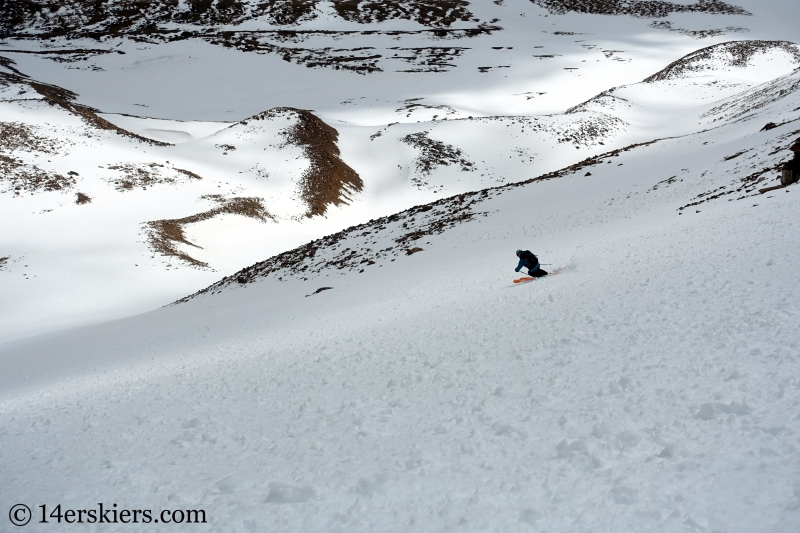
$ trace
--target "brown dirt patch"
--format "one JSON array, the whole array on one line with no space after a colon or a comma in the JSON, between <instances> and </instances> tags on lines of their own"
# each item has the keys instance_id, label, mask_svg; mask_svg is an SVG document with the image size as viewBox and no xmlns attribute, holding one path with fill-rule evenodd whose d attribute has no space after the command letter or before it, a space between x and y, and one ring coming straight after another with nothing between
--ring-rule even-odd
<instances>
[{"instance_id":1,"label":"brown dirt patch","mask_svg":"<svg viewBox=\"0 0 800 533\"><path fill-rule=\"evenodd\" d=\"M177 249L178 244L185 244L200 249L201 247L191 242L186 238L184 230L185 226L226 214L233 214L256 219L264 222L268 219L274 219L263 206L263 199L255 197L237 197L225 199L217 195L207 195L202 198L219 202L218 207L193 215L178 219L168 219L146 222L147 239L151 249L164 256L177 258L193 266L200 268L207 268L208 264L198 260Z\"/></svg>"},{"instance_id":2,"label":"brown dirt patch","mask_svg":"<svg viewBox=\"0 0 800 533\"><path fill-rule=\"evenodd\" d=\"M337 145L338 131L324 122L309 111L293 108L280 107L272 109L240 123L246 124L251 120L272 119L280 115L296 115L297 122L283 132L287 144L301 147L310 164L298 183L299 194L308 207L305 217L324 215L329 205L346 205L352 199L351 195L362 190L363 183L359 175L340 158L340 151Z\"/></svg>"},{"instance_id":3,"label":"brown dirt patch","mask_svg":"<svg viewBox=\"0 0 800 533\"><path fill-rule=\"evenodd\" d=\"M126 164L108 165L108 169L122 172L123 176L119 178L113 178L109 180L114 186L117 191L124 192L139 189L145 190L149 187L159 184L175 184L189 179L198 180L203 179L199 175L184 169L164 167L165 165L157 163L151 163L147 165Z\"/></svg>"},{"instance_id":4,"label":"brown dirt patch","mask_svg":"<svg viewBox=\"0 0 800 533\"><path fill-rule=\"evenodd\" d=\"M72 173L65 177L58 173L42 169L37 165L26 162L13 156L13 152L18 151L46 154L56 154L61 143L57 140L37 135L31 127L22 123L12 122L0 122L0 183L6 183L7 187L2 192L14 191L17 196L24 192L33 193L44 191L54 191L66 189L75 185L76 181Z\"/></svg>"},{"instance_id":5,"label":"brown dirt patch","mask_svg":"<svg viewBox=\"0 0 800 533\"><path fill-rule=\"evenodd\" d=\"M348 203L353 193L360 192L363 188L363 183L359 175L340 159L340 151L337 145L338 131L308 111L296 110L299 116L299 122L287 133L287 140L291 143L302 147L311 164L301 178L300 187L301 196L310 208L306 216L324 215L329 205L337 206Z\"/></svg>"},{"instance_id":6,"label":"brown dirt patch","mask_svg":"<svg viewBox=\"0 0 800 533\"><path fill-rule=\"evenodd\" d=\"M197 174L188 170L179 168L175 168L174 170L180 174L189 178L197 180L202 180L203 178Z\"/></svg>"},{"instance_id":7,"label":"brown dirt patch","mask_svg":"<svg viewBox=\"0 0 800 533\"><path fill-rule=\"evenodd\" d=\"M318 8L322 0L262 0L256 3L239 0L188 0L188 6L173 0L136 1L114 0L91 2L84 0L26 0L0 3L0 36L43 41L56 37L87 38L102 42L104 38L126 36L135 41L150 43L202 39L216 45L257 53L273 53L288 61L311 68L323 67L365 74L384 71L380 61L382 54L371 47L338 48L333 46L306 48L284 46L288 42L302 42L313 36L326 36L335 41L354 35L384 35L394 40L407 35L423 35L436 40L464 39L503 30L492 22L481 22L471 14L468 0L338 0L332 3L334 17L358 24L368 24L391 20L411 20L426 28L417 30L292 30L285 27L317 18L321 12ZM386 59L403 59L413 64L406 72L444 72L453 67L452 60L463 51L421 47ZM36 54L61 62L87 62L94 56L124 52L109 48L65 48L41 50L14 50L8 52ZM228 29L255 18L283 28L278 29L233 31ZM96 65L87 65L91 70L103 70ZM466 23L469 27L453 28Z\"/></svg>"},{"instance_id":8,"label":"brown dirt patch","mask_svg":"<svg viewBox=\"0 0 800 533\"><path fill-rule=\"evenodd\" d=\"M0 152L8 152L18 150L48 154L55 154L60 143L54 139L41 136L34 133L32 128L25 124L17 122L0 122Z\"/></svg>"},{"instance_id":9,"label":"brown dirt patch","mask_svg":"<svg viewBox=\"0 0 800 533\"><path fill-rule=\"evenodd\" d=\"M60 174L42 169L36 165L27 164L23 161L0 153L0 183L7 183L6 188L0 192L6 192L13 191L16 197L25 192L31 193L57 191L70 188L76 184L76 180L71 176L66 177Z\"/></svg>"},{"instance_id":10,"label":"brown dirt patch","mask_svg":"<svg viewBox=\"0 0 800 533\"><path fill-rule=\"evenodd\" d=\"M455 165L461 167L461 171L470 172L475 170L474 163L465 158L463 153L460 149L429 137L427 132L419 132L401 137L401 141L419 150L420 154L415 160L416 171L423 176L428 176L436 167ZM420 188L428 184L418 177L413 177L412 182Z\"/></svg>"},{"instance_id":11,"label":"brown dirt patch","mask_svg":"<svg viewBox=\"0 0 800 533\"><path fill-rule=\"evenodd\" d=\"M76 198L75 203L79 205L83 205L86 204L91 203L92 199L91 197L86 194L81 192L77 192L76 194Z\"/></svg>"},{"instance_id":12,"label":"brown dirt patch","mask_svg":"<svg viewBox=\"0 0 800 533\"><path fill-rule=\"evenodd\" d=\"M305 296L306 297L312 296L320 293L327 290L331 290L334 288L332 287L321 287L310 294Z\"/></svg>"}]
</instances>

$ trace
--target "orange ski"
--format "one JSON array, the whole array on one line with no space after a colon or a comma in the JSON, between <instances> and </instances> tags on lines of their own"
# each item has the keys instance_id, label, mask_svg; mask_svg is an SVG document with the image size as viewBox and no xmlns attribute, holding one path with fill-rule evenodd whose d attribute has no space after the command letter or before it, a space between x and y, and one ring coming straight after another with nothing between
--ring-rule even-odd
<instances>
[{"instance_id":1,"label":"orange ski","mask_svg":"<svg viewBox=\"0 0 800 533\"><path fill-rule=\"evenodd\" d=\"M521 278L513 280L513 283L516 284L525 283L536 280L537 278L529 276L526 276ZM556 275L560 273L562 269L560 268L550 273L546 276L543 276L543 278L550 277Z\"/></svg>"}]
</instances>

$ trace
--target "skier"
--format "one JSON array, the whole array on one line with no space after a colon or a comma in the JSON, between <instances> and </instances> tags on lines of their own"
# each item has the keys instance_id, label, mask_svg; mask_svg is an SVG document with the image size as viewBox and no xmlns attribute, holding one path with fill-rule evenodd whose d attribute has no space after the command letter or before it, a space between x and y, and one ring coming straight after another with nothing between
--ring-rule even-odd
<instances>
[{"instance_id":1,"label":"skier","mask_svg":"<svg viewBox=\"0 0 800 533\"><path fill-rule=\"evenodd\" d=\"M515 270L517 273L524 267L528 268L528 275L538 278L549 274L541 268L537 257L531 252L527 250L517 250L516 255L519 259L519 263Z\"/></svg>"}]
</instances>

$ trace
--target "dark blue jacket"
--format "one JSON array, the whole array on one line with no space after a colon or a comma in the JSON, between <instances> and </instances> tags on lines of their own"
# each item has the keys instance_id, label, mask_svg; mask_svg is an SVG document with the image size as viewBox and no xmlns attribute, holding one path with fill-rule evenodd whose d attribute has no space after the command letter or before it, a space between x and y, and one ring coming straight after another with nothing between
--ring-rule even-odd
<instances>
[{"instance_id":1,"label":"dark blue jacket","mask_svg":"<svg viewBox=\"0 0 800 533\"><path fill-rule=\"evenodd\" d=\"M540 265L539 261L538 263L532 264L524 259L520 259L519 263L515 270L517 272L518 272L524 267L534 271L538 269Z\"/></svg>"},{"instance_id":2,"label":"dark blue jacket","mask_svg":"<svg viewBox=\"0 0 800 533\"><path fill-rule=\"evenodd\" d=\"M538 269L540 265L538 259L535 255L528 251L525 251L520 254L519 263L515 270L517 273L524 267L534 271Z\"/></svg>"}]
</instances>

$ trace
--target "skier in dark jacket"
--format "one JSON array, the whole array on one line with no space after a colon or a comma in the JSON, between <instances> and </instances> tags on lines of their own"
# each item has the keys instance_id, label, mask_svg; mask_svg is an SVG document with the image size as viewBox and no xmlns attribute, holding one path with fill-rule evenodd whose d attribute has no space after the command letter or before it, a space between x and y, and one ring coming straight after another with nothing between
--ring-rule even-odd
<instances>
[{"instance_id":1,"label":"skier in dark jacket","mask_svg":"<svg viewBox=\"0 0 800 533\"><path fill-rule=\"evenodd\" d=\"M548 275L548 272L541 269L538 258L531 252L527 250L517 250L516 254L519 259L519 263L515 270L518 273L523 267L528 268L528 275L539 278Z\"/></svg>"}]
</instances>

